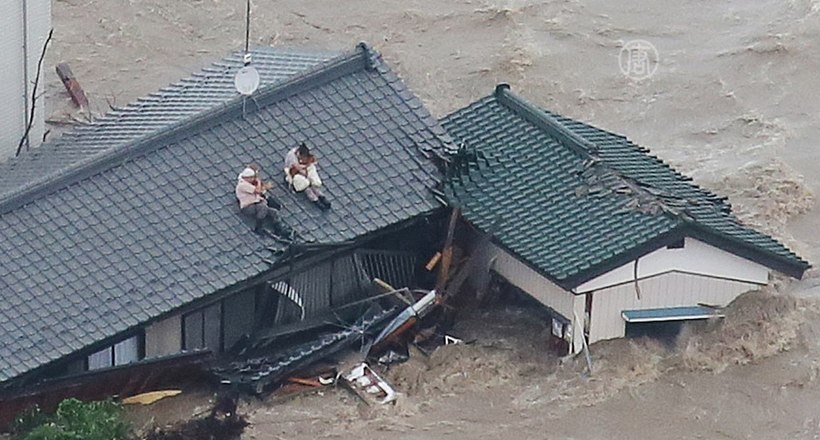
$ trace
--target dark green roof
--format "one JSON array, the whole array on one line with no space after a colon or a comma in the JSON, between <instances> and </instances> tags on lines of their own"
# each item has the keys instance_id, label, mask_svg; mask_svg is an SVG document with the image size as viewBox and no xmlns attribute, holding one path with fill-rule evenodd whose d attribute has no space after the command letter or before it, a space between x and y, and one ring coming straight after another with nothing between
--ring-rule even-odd
<instances>
[{"instance_id":1,"label":"dark green roof","mask_svg":"<svg viewBox=\"0 0 820 440\"><path fill-rule=\"evenodd\" d=\"M507 85L500 85L494 93L442 119L442 125L462 148L453 152L445 191L451 203L462 208L462 217L479 229L492 232L497 243L522 259L535 269L567 288L571 288L660 247L690 236L792 276L799 278L810 265L779 242L742 224L733 216L727 200L693 184L691 180L624 137L545 111L512 94Z\"/></svg>"}]
</instances>

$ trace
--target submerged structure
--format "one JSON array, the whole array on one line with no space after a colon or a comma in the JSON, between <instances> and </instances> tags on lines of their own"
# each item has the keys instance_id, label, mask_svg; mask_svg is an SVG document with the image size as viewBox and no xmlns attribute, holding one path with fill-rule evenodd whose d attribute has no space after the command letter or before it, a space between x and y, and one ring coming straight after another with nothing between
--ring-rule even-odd
<instances>
[{"instance_id":1,"label":"submerged structure","mask_svg":"<svg viewBox=\"0 0 820 440\"><path fill-rule=\"evenodd\" d=\"M500 85L494 93L437 121L372 48L362 43L349 53L259 48L251 56L262 86L250 96L238 96L232 79L245 63L240 52L152 95L0 165L0 285L0 424L32 403L44 402L37 392L50 389L50 400L83 394L82 384L94 384L88 399L141 390L161 376L168 380L181 377L205 357L222 357L214 370L222 382L257 393L270 389L280 379L330 353L355 344L387 346L420 321L422 308L443 303L467 283L480 291L499 279L536 299L545 310L556 347L575 354L588 343L647 331L647 324L709 318L740 294L767 284L773 271L800 278L809 265L779 242L738 222L726 200L700 187L624 137L542 110ZM281 207L279 217L294 231L290 239L252 232L254 221L241 215L233 189L239 171L253 162L274 182L267 195ZM292 191L281 175L283 154L305 141L317 155L331 209L321 210ZM442 271L434 290L412 292L424 267L429 274L437 263ZM468 256L449 281L454 235ZM461 213L462 228L443 228L443 214L452 207ZM370 301L386 293L373 285L377 278L401 301ZM322 327L321 337L303 330ZM368 377L363 366L352 378Z\"/></svg>"},{"instance_id":2,"label":"submerged structure","mask_svg":"<svg viewBox=\"0 0 820 440\"><path fill-rule=\"evenodd\" d=\"M363 44L347 54L300 53L263 49L254 57L269 80L251 99L220 92L242 62L227 62L59 140L3 165L5 170L16 174L17 188L4 180L0 189L0 248L6 257L0 264L0 321L0 400L48 379L122 365L167 359L206 349L215 354L228 350L244 335L269 327L311 318L368 295L373 277L403 286L412 279L417 249L425 243L402 232L422 224L442 206L434 191L442 178L434 162L438 152L446 150L449 136L374 50ZM280 217L296 231L293 243L252 233L250 221L240 215L233 191L237 172L253 161L276 182L268 194L282 205ZM321 162L326 194L335 204L330 211L320 211L280 182L282 154L303 140L310 143Z\"/></svg>"},{"instance_id":3,"label":"submerged structure","mask_svg":"<svg viewBox=\"0 0 820 440\"><path fill-rule=\"evenodd\" d=\"M741 293L767 285L772 271L799 278L810 265L780 243L738 221L726 199L703 189L625 137L544 110L512 93L507 85L499 85L493 94L443 118L440 122L461 147L455 153L446 187L450 201L461 209L464 220L479 232L492 234L491 243L472 251L482 256L473 281L484 289L489 273L495 274L538 300L553 312L552 334L573 352L583 349L583 334L591 342L624 336L653 322L701 319L712 316Z\"/></svg>"}]
</instances>

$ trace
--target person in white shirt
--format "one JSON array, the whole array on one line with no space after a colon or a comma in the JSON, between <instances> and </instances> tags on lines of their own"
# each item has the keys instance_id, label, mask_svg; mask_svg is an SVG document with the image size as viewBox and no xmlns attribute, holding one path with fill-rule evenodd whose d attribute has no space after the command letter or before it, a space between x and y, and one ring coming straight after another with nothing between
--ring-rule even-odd
<instances>
[{"instance_id":1,"label":"person in white shirt","mask_svg":"<svg viewBox=\"0 0 820 440\"><path fill-rule=\"evenodd\" d=\"M304 192L310 201L314 202L322 209L329 209L331 205L329 201L323 194L321 190L323 183L318 173L315 156L310 151L306 144L303 142L298 146L288 151L285 156L284 163L284 170L287 183L297 192Z\"/></svg>"}]
</instances>

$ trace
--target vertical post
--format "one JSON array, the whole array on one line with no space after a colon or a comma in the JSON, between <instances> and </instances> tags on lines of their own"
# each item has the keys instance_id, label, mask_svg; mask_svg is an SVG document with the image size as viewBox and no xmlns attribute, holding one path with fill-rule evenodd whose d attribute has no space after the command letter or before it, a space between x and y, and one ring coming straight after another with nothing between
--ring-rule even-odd
<instances>
[{"instance_id":1,"label":"vertical post","mask_svg":"<svg viewBox=\"0 0 820 440\"><path fill-rule=\"evenodd\" d=\"M444 245L442 252L441 265L437 282L435 287L438 294L441 295L449 276L449 271L451 263L453 250L452 248L455 229L459 215L459 211L458 208L453 208L450 215L447 233Z\"/></svg>"}]
</instances>

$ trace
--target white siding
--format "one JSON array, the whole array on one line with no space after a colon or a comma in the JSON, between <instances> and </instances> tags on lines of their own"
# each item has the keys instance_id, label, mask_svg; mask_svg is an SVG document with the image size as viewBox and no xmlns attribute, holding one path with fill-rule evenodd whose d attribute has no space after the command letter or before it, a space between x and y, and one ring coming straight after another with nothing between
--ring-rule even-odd
<instances>
[{"instance_id":1,"label":"white siding","mask_svg":"<svg viewBox=\"0 0 820 440\"><path fill-rule=\"evenodd\" d=\"M32 82L36 76L37 64L51 24L51 0L2 0L0 4L0 27L2 34L0 41L0 85L0 100L3 104L0 108L0 162L14 154L18 143L24 132L26 117L26 102L30 102ZM37 102L35 121L30 136L32 148L37 146L42 138L44 128L45 106L41 97ZM44 64L38 93L43 90L43 77L50 72L49 66ZM27 28L24 34L23 16L27 16ZM27 56L24 57L24 43L27 47ZM27 73L23 66L28 63ZM24 14L24 2L27 7Z\"/></svg>"},{"instance_id":2,"label":"white siding","mask_svg":"<svg viewBox=\"0 0 820 440\"><path fill-rule=\"evenodd\" d=\"M487 252L482 252L490 262L489 267L499 275L543 304L554 310L572 322L572 336L583 335L582 321L584 314L584 297L574 295L555 284L532 269L525 264L497 246L490 244ZM577 354L582 348L582 338L574 337L572 343L572 351Z\"/></svg>"},{"instance_id":3,"label":"white siding","mask_svg":"<svg viewBox=\"0 0 820 440\"><path fill-rule=\"evenodd\" d=\"M760 284L766 284L768 280L769 269L763 266L691 238L686 238L684 249L668 249L664 247L645 255L638 260L638 278L641 279L672 271L678 271L723 278ZM574 292L581 293L599 290L603 288L634 280L635 264L634 261L604 274L577 287Z\"/></svg>"},{"instance_id":4,"label":"white siding","mask_svg":"<svg viewBox=\"0 0 820 440\"><path fill-rule=\"evenodd\" d=\"M725 306L740 294L759 287L759 284L721 279L704 276L680 273L668 273L638 281L642 299L638 300L634 282L594 291L593 295L591 319L589 330L589 343L601 340L621 337L625 336L625 322L621 315L621 311L672 307L693 306L699 303L721 306Z\"/></svg>"},{"instance_id":5,"label":"white siding","mask_svg":"<svg viewBox=\"0 0 820 440\"><path fill-rule=\"evenodd\" d=\"M181 321L181 317L177 315L155 323L149 326L145 330L145 350L146 358L151 358L175 354L180 352L182 348Z\"/></svg>"}]
</instances>

